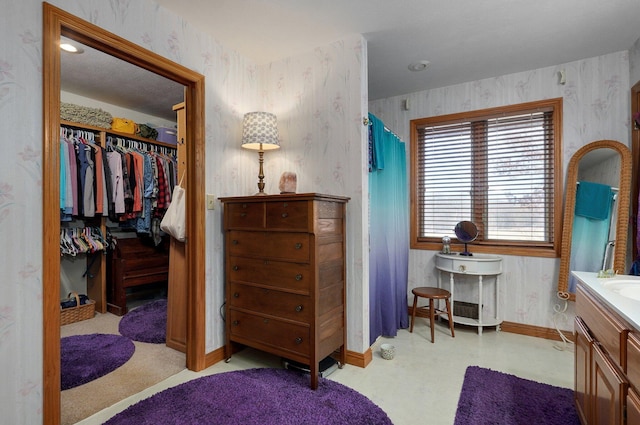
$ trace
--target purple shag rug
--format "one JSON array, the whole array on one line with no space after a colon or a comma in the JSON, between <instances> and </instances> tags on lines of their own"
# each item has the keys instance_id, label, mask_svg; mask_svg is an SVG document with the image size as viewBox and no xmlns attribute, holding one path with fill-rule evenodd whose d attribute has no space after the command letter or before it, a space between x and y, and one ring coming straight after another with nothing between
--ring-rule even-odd
<instances>
[{"instance_id":1,"label":"purple shag rug","mask_svg":"<svg viewBox=\"0 0 640 425\"><path fill-rule=\"evenodd\" d=\"M317 390L310 389L310 375L284 369L257 368L216 374L196 379L168 389L135 404L110 419L105 425L127 424L138 425L150 424L199 425L299 425L303 424L324 425L388 425L392 424L385 412L363 395L350 388L336 382L320 378Z\"/></svg>"},{"instance_id":2,"label":"purple shag rug","mask_svg":"<svg viewBox=\"0 0 640 425\"><path fill-rule=\"evenodd\" d=\"M500 372L475 366L471 366L467 368L457 409L454 425L488 425L492 424L509 425L581 425L574 405L573 390L536 382Z\"/></svg>"},{"instance_id":3,"label":"purple shag rug","mask_svg":"<svg viewBox=\"0 0 640 425\"><path fill-rule=\"evenodd\" d=\"M88 334L65 337L61 339L61 389L66 390L90 382L111 372L121 366L129 360L135 351L135 347L132 341L120 335L108 334Z\"/></svg>"},{"instance_id":4,"label":"purple shag rug","mask_svg":"<svg viewBox=\"0 0 640 425\"><path fill-rule=\"evenodd\" d=\"M124 336L136 341L159 344L166 342L167 312L167 299L160 299L143 305L130 311L121 318L119 325L119 332Z\"/></svg>"}]
</instances>

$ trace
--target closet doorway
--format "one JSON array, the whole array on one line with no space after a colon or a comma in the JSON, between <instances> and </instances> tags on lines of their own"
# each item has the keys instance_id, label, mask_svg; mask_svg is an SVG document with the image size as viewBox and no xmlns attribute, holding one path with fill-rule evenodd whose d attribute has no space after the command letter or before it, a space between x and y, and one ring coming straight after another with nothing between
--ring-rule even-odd
<instances>
[{"instance_id":1,"label":"closet doorway","mask_svg":"<svg viewBox=\"0 0 640 425\"><path fill-rule=\"evenodd\" d=\"M183 160L185 160L187 188L186 198L187 230L184 277L187 283L186 318L186 367L195 371L205 369L205 311L204 298L205 260L205 244L203 233L196 230L204 228L204 77L199 74L104 30L51 5L43 2L43 236L43 416L45 424L60 424L60 416L60 236L59 181L60 151L59 145L60 113L60 83L61 79L59 41L63 36L173 81L185 87L186 130Z\"/></svg>"}]
</instances>

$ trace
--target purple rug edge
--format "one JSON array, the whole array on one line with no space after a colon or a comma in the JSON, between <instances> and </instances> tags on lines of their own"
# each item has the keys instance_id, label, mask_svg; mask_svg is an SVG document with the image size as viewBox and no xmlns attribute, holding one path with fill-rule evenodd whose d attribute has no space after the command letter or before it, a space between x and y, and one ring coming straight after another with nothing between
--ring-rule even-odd
<instances>
[{"instance_id":1,"label":"purple rug edge","mask_svg":"<svg viewBox=\"0 0 640 425\"><path fill-rule=\"evenodd\" d=\"M535 423L537 425L581 425L574 404L572 389L550 385L518 377L513 375L476 366L471 366L466 369L463 385L458 404L454 425L478 425L493 424L510 425Z\"/></svg>"},{"instance_id":2,"label":"purple rug edge","mask_svg":"<svg viewBox=\"0 0 640 425\"><path fill-rule=\"evenodd\" d=\"M233 424L252 425L297 425L301 424L330 425L336 424L347 425L392 425L391 420L383 410L362 394L337 382L321 378L317 390L309 388L309 375L285 369L255 368L209 375L189 381L163 391L133 405L108 420L104 425L149 424L199 425L204 424L229 425Z\"/></svg>"},{"instance_id":3,"label":"purple rug edge","mask_svg":"<svg viewBox=\"0 0 640 425\"><path fill-rule=\"evenodd\" d=\"M61 390L67 390L85 384L108 374L123 365L131 358L135 351L135 346L132 341L123 336L112 334L96 334L77 335L61 338Z\"/></svg>"},{"instance_id":4,"label":"purple rug edge","mask_svg":"<svg viewBox=\"0 0 640 425\"><path fill-rule=\"evenodd\" d=\"M130 311L122 317L118 326L119 332L124 336L136 341L149 343L162 344L166 342L167 310L167 299L159 299L145 304Z\"/></svg>"}]
</instances>

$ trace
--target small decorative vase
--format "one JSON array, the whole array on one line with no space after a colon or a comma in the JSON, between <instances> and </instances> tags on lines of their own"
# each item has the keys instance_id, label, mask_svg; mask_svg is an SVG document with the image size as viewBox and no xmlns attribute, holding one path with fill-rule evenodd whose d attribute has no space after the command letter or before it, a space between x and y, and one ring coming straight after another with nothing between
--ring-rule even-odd
<instances>
[{"instance_id":1,"label":"small decorative vase","mask_svg":"<svg viewBox=\"0 0 640 425\"><path fill-rule=\"evenodd\" d=\"M297 178L296 173L292 172L283 172L280 179L279 184L279 189L281 194L291 193L295 193L296 191Z\"/></svg>"}]
</instances>

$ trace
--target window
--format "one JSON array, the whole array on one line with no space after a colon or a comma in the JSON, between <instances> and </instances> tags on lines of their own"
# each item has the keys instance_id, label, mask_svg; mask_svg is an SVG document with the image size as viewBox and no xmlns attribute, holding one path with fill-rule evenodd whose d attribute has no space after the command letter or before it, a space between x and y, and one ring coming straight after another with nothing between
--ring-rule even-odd
<instances>
[{"instance_id":1,"label":"window","mask_svg":"<svg viewBox=\"0 0 640 425\"><path fill-rule=\"evenodd\" d=\"M474 251L521 255L556 257L559 247L561 204L561 146L562 98L484 110L411 120L411 185L412 207L411 238L412 248L439 250L443 236L449 236L455 241L454 228L457 221L472 220L478 226L479 234L474 244Z\"/></svg>"}]
</instances>

